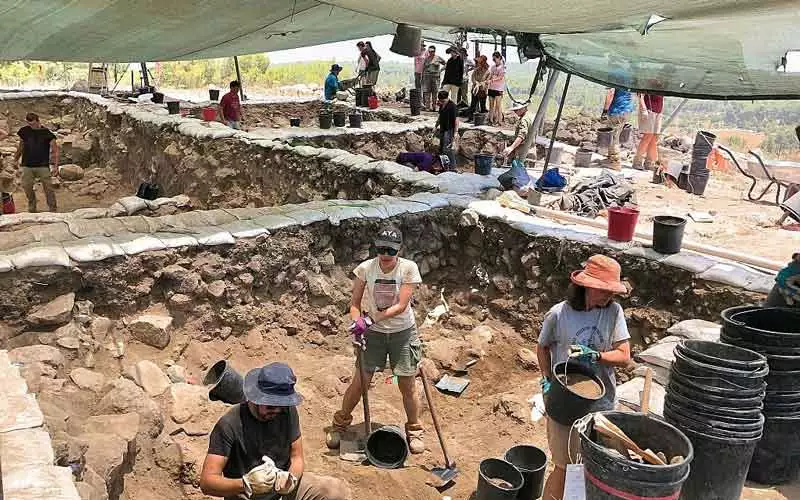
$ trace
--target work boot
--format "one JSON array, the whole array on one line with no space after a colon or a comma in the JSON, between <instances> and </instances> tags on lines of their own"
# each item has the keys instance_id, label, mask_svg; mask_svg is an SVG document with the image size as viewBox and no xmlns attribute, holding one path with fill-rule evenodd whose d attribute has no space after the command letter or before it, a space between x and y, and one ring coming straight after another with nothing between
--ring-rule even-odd
<instances>
[{"instance_id":1,"label":"work boot","mask_svg":"<svg viewBox=\"0 0 800 500\"><path fill-rule=\"evenodd\" d=\"M644 166L640 169L643 170L652 171L656 170L657 166L652 160L646 160L643 165Z\"/></svg>"},{"instance_id":2,"label":"work boot","mask_svg":"<svg viewBox=\"0 0 800 500\"><path fill-rule=\"evenodd\" d=\"M633 160L632 161L632 168L638 170L644 170L643 164L643 160L644 161L642 157L635 156Z\"/></svg>"},{"instance_id":3,"label":"work boot","mask_svg":"<svg viewBox=\"0 0 800 500\"><path fill-rule=\"evenodd\" d=\"M414 424L406 423L405 428L407 440L410 452L413 454L422 454L425 450L425 445L423 439L423 433L424 433L422 425L418 423Z\"/></svg>"},{"instance_id":4,"label":"work boot","mask_svg":"<svg viewBox=\"0 0 800 500\"><path fill-rule=\"evenodd\" d=\"M326 444L329 449L339 449L342 434L347 430L353 419L352 415L346 415L340 410L334 414L330 429L326 435Z\"/></svg>"}]
</instances>

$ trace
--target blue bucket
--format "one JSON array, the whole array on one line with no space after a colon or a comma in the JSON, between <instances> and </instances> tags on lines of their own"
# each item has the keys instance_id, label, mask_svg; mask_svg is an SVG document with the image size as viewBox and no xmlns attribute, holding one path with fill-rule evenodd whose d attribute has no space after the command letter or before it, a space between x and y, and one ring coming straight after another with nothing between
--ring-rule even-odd
<instances>
[{"instance_id":1,"label":"blue bucket","mask_svg":"<svg viewBox=\"0 0 800 500\"><path fill-rule=\"evenodd\" d=\"M490 175L492 167L494 163L495 155L491 154L476 154L474 158L475 166L475 173L481 175Z\"/></svg>"}]
</instances>

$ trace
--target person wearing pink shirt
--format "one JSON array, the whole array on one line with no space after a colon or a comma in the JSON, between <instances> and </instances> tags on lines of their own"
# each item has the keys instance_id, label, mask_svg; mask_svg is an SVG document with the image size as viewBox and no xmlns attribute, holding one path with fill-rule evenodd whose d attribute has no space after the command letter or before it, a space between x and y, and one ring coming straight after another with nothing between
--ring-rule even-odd
<instances>
[{"instance_id":1,"label":"person wearing pink shirt","mask_svg":"<svg viewBox=\"0 0 800 500\"><path fill-rule=\"evenodd\" d=\"M419 54L414 57L414 75L415 89L421 90L422 86L422 77L424 69L425 60L427 56L425 44L426 43L422 42Z\"/></svg>"},{"instance_id":2,"label":"person wearing pink shirt","mask_svg":"<svg viewBox=\"0 0 800 500\"><path fill-rule=\"evenodd\" d=\"M500 125L503 120L502 104L503 94L505 87L505 63L500 52L494 52L492 57L494 63L490 70L489 84L487 93L489 102L489 123L496 126Z\"/></svg>"}]
</instances>

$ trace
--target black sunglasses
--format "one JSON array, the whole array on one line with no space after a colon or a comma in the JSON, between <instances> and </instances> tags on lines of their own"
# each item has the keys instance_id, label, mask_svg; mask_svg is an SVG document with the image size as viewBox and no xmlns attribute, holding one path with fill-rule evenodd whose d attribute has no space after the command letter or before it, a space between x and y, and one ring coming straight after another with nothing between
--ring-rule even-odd
<instances>
[{"instance_id":1,"label":"black sunglasses","mask_svg":"<svg viewBox=\"0 0 800 500\"><path fill-rule=\"evenodd\" d=\"M398 250L392 248L386 247L377 247L376 250L378 254L393 256L395 256L398 254Z\"/></svg>"}]
</instances>

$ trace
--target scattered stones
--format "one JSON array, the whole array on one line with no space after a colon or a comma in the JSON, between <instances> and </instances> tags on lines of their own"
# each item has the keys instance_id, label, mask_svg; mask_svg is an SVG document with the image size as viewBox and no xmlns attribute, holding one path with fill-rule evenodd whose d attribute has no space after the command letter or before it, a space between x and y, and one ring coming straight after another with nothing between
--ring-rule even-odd
<instances>
[{"instance_id":1,"label":"scattered stones","mask_svg":"<svg viewBox=\"0 0 800 500\"><path fill-rule=\"evenodd\" d=\"M538 370L538 362L537 357L535 353L529 349L525 348L520 348L517 353L517 359L525 369L532 370Z\"/></svg>"},{"instance_id":2,"label":"scattered stones","mask_svg":"<svg viewBox=\"0 0 800 500\"><path fill-rule=\"evenodd\" d=\"M67 337L74 337L76 338L83 334L84 332L83 328L78 324L73 321L69 323L56 329L54 333L56 338L59 339Z\"/></svg>"},{"instance_id":3,"label":"scattered stones","mask_svg":"<svg viewBox=\"0 0 800 500\"><path fill-rule=\"evenodd\" d=\"M124 474L132 470L135 457L135 453L131 453L129 449L129 443L123 438L115 434L97 433L90 433L81 435L82 439L89 443L89 447L85 454L86 466L92 468L104 480L108 494L110 498L119 498L124 489Z\"/></svg>"},{"instance_id":4,"label":"scattered stones","mask_svg":"<svg viewBox=\"0 0 800 500\"><path fill-rule=\"evenodd\" d=\"M199 289L202 282L200 275L179 265L171 265L156 273L156 278L163 278L169 281L173 286L173 290L177 293L187 295L192 295Z\"/></svg>"},{"instance_id":5,"label":"scattered stones","mask_svg":"<svg viewBox=\"0 0 800 500\"><path fill-rule=\"evenodd\" d=\"M185 368L179 365L173 364L166 369L166 374L172 383L182 383L186 381L186 372Z\"/></svg>"},{"instance_id":6,"label":"scattered stones","mask_svg":"<svg viewBox=\"0 0 800 500\"><path fill-rule=\"evenodd\" d=\"M513 393L503 393L498 398L494 406L494 411L499 412L511 418L519 423L526 423L530 417L530 411L529 406L524 397Z\"/></svg>"},{"instance_id":7,"label":"scattered stones","mask_svg":"<svg viewBox=\"0 0 800 500\"><path fill-rule=\"evenodd\" d=\"M134 367L133 372L133 378L136 383L145 390L146 393L151 396L157 396L163 393L170 385L170 380L156 364L147 360L139 361Z\"/></svg>"},{"instance_id":8,"label":"scattered stones","mask_svg":"<svg viewBox=\"0 0 800 500\"><path fill-rule=\"evenodd\" d=\"M495 337L497 333L495 329L487 325L478 325L465 337L470 346L477 349L485 349L487 345L493 343Z\"/></svg>"},{"instance_id":9,"label":"scattered stones","mask_svg":"<svg viewBox=\"0 0 800 500\"><path fill-rule=\"evenodd\" d=\"M179 293L170 296L169 303L172 308L180 311L184 311L190 309L192 305L192 299L190 296Z\"/></svg>"},{"instance_id":10,"label":"scattered stones","mask_svg":"<svg viewBox=\"0 0 800 500\"><path fill-rule=\"evenodd\" d=\"M35 309L26 319L28 323L34 326L52 326L63 325L71 320L75 299L75 293L70 293L60 296L48 303Z\"/></svg>"},{"instance_id":11,"label":"scattered stones","mask_svg":"<svg viewBox=\"0 0 800 500\"><path fill-rule=\"evenodd\" d=\"M199 414L208 403L208 392L206 388L202 386L193 385L182 383L172 384L170 388L171 403L170 416L175 423L182 424L190 420L194 415Z\"/></svg>"},{"instance_id":12,"label":"scattered stones","mask_svg":"<svg viewBox=\"0 0 800 500\"><path fill-rule=\"evenodd\" d=\"M163 427L163 417L157 404L138 386L134 382L124 378L117 378L109 384L110 389L100 401L95 410L95 414L102 415L112 413L137 413L140 417L140 431L154 438L160 433Z\"/></svg>"},{"instance_id":13,"label":"scattered stones","mask_svg":"<svg viewBox=\"0 0 800 500\"><path fill-rule=\"evenodd\" d=\"M70 378L75 385L82 389L86 389L98 393L101 391L105 383L105 379L104 374L84 368L76 368L70 372Z\"/></svg>"},{"instance_id":14,"label":"scattered stones","mask_svg":"<svg viewBox=\"0 0 800 500\"><path fill-rule=\"evenodd\" d=\"M501 275L494 275L491 280L497 290L502 293L509 293L513 290L514 286L513 280L507 276Z\"/></svg>"},{"instance_id":15,"label":"scattered stones","mask_svg":"<svg viewBox=\"0 0 800 500\"><path fill-rule=\"evenodd\" d=\"M80 340L75 337L63 337L56 340L56 344L60 347L64 349L66 359L72 360L77 359L78 355L78 351L80 348Z\"/></svg>"},{"instance_id":16,"label":"scattered stones","mask_svg":"<svg viewBox=\"0 0 800 500\"><path fill-rule=\"evenodd\" d=\"M9 352L9 359L13 362L20 363L26 366L35 363L41 363L57 369L64 365L64 356L58 348L50 346L40 345L32 345L14 349Z\"/></svg>"},{"instance_id":17,"label":"scattered stones","mask_svg":"<svg viewBox=\"0 0 800 500\"><path fill-rule=\"evenodd\" d=\"M135 339L145 344L158 348L163 349L169 344L170 338L169 330L172 324L173 318L165 314L143 314L130 321L127 325Z\"/></svg>"},{"instance_id":18,"label":"scattered stones","mask_svg":"<svg viewBox=\"0 0 800 500\"><path fill-rule=\"evenodd\" d=\"M220 280L216 280L209 284L207 288L207 292L211 297L216 298L221 298L225 293L226 289L226 285L224 281Z\"/></svg>"},{"instance_id":19,"label":"scattered stones","mask_svg":"<svg viewBox=\"0 0 800 500\"><path fill-rule=\"evenodd\" d=\"M90 328L90 332L93 338L98 341L104 339L111 330L113 323L109 318L101 316L93 317Z\"/></svg>"},{"instance_id":20,"label":"scattered stones","mask_svg":"<svg viewBox=\"0 0 800 500\"><path fill-rule=\"evenodd\" d=\"M62 180L69 181L78 181L84 177L84 172L83 168L78 165L74 164L67 164L59 166L59 176Z\"/></svg>"}]
</instances>

